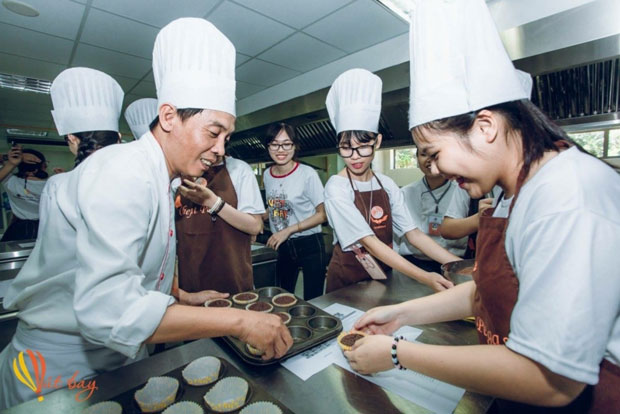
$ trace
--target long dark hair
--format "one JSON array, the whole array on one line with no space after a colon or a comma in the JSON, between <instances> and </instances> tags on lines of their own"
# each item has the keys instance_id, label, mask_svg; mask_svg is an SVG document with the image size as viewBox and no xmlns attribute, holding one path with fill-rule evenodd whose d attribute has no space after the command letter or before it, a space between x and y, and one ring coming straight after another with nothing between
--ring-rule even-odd
<instances>
[{"instance_id":1,"label":"long dark hair","mask_svg":"<svg viewBox=\"0 0 620 414\"><path fill-rule=\"evenodd\" d=\"M295 127L289 124L282 122L278 122L270 125L267 129L264 139L264 143L265 149L279 134L283 129L294 145L295 151L292 159L297 159L297 155L300 148L299 141L296 131Z\"/></svg>"},{"instance_id":2,"label":"long dark hair","mask_svg":"<svg viewBox=\"0 0 620 414\"><path fill-rule=\"evenodd\" d=\"M36 150L27 148L22 150L22 154L25 153L31 154L35 156L41 160L41 162L33 164L30 164L22 161L18 166L18 169L16 175L18 177L27 179L28 174L31 173L36 177L40 179L44 179L48 178L48 173L45 171L43 166L46 164L46 159L44 155L40 152Z\"/></svg>"},{"instance_id":3,"label":"long dark hair","mask_svg":"<svg viewBox=\"0 0 620 414\"><path fill-rule=\"evenodd\" d=\"M518 100L494 105L475 111L426 123L411 129L414 137L424 140L424 132L429 131L453 132L465 139L473 126L478 113L484 109L500 113L506 121L508 132L519 132L522 140L522 150L523 166L518 179L523 180L529 173L532 164L542 158L546 151L558 151L560 144L565 143L569 146L576 146L583 151L581 147L576 143L558 126L554 123L538 108L528 100ZM469 145L469 141L465 140L466 145Z\"/></svg>"},{"instance_id":4,"label":"long dark hair","mask_svg":"<svg viewBox=\"0 0 620 414\"><path fill-rule=\"evenodd\" d=\"M77 137L80 141L78 148L78 151L75 162L75 166L79 165L86 158L97 150L107 146L115 144L119 142L119 134L115 131L87 131L71 134Z\"/></svg>"}]
</instances>

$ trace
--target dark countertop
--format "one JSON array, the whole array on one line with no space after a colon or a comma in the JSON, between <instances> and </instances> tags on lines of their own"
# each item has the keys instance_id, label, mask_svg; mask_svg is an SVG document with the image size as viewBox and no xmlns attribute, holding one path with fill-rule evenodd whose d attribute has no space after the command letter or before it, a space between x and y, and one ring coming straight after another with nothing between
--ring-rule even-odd
<instances>
[{"instance_id":1,"label":"dark countertop","mask_svg":"<svg viewBox=\"0 0 620 414\"><path fill-rule=\"evenodd\" d=\"M111 398L146 381L149 377L164 374L201 356L208 355L223 357L242 371L247 376L293 411L299 413L391 413L395 412L424 413L428 411L408 401L334 365L303 381L278 364L264 367L256 367L245 364L220 340L203 339L169 350L133 364L101 375L95 378L98 389L89 401L91 403ZM315 299L311 302L323 308L336 302L365 310L375 306L397 303L411 298L423 296L430 293L429 288L396 273L388 282L363 282ZM467 322L455 322L418 326L424 330L418 340L426 343L464 345L478 343L474 326ZM75 402L75 390L62 389L46 396L43 402L31 401L6 411L11 414L56 413L70 413L86 406ZM493 399L482 395L466 392L456 408L455 413L482 413L487 411Z\"/></svg>"}]
</instances>

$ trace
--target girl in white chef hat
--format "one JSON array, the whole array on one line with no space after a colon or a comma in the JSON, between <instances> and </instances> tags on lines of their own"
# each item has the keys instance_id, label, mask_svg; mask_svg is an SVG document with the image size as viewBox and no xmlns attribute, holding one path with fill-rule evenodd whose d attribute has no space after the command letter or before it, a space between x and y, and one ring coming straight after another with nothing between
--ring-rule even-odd
<instances>
[{"instance_id":1,"label":"girl in white chef hat","mask_svg":"<svg viewBox=\"0 0 620 414\"><path fill-rule=\"evenodd\" d=\"M328 180L325 189L325 207L329 221L334 230L334 251L327 270L327 292L361 281L386 277L385 273L392 268L439 291L451 287L452 283L438 274L423 270L409 262L392 249L393 231L405 236L410 243L438 262L444 263L461 259L444 249L419 229L420 225L413 223L404 203L403 197L397 185L389 177L372 171L371 166L375 151L380 148L382 137L378 132L382 83L379 77L364 69L352 69L340 75L334 82L328 94L326 103L331 121L338 135L338 150L347 167Z\"/></svg>"},{"instance_id":2,"label":"girl in white chef hat","mask_svg":"<svg viewBox=\"0 0 620 414\"><path fill-rule=\"evenodd\" d=\"M432 157L431 169L456 180L472 197L479 197L497 184L505 191L496 208L486 210L480 220L474 281L459 285L451 290L401 304L371 309L356 324L356 328L376 334L361 340L346 355L353 368L365 374L402 366L480 393L496 396L501 412L542 412L553 406L565 406L562 412L616 413L620 404L620 257L616 248L620 245L620 177L604 163L578 149L565 133L529 102L529 88L520 81L502 45L483 0L453 1L416 1L411 28L411 94L410 125L417 148ZM453 347L411 343L387 336L402 325L423 324L457 319L474 315L481 345Z\"/></svg>"}]
</instances>

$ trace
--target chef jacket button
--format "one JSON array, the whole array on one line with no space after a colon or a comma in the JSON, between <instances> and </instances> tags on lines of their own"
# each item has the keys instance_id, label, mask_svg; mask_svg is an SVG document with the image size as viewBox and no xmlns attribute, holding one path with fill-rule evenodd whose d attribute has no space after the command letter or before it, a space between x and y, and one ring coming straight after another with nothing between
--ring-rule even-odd
<instances>
[{"instance_id":1,"label":"chef jacket button","mask_svg":"<svg viewBox=\"0 0 620 414\"><path fill-rule=\"evenodd\" d=\"M163 280L165 276L164 273L161 273L160 276L160 280Z\"/></svg>"},{"instance_id":2,"label":"chef jacket button","mask_svg":"<svg viewBox=\"0 0 620 414\"><path fill-rule=\"evenodd\" d=\"M173 230L170 230L169 232L169 236L172 237L173 237Z\"/></svg>"}]
</instances>

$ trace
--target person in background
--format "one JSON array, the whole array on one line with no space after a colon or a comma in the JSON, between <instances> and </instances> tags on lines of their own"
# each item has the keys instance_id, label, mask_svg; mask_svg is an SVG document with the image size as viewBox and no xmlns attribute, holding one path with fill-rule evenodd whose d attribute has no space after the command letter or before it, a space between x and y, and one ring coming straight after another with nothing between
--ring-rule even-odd
<instances>
[{"instance_id":1,"label":"person in background","mask_svg":"<svg viewBox=\"0 0 620 414\"><path fill-rule=\"evenodd\" d=\"M215 145L222 146L235 128L235 47L215 26L201 18L182 18L169 23L157 35L153 53L153 69L159 104L157 123L143 138L123 145L113 145L96 152L66 175L57 192L57 201L50 210L47 225L26 262L4 296L4 307L18 311L18 326L12 341L0 354L0 410L37 396L19 381L12 370L12 361L27 349L39 350L45 358L47 373L55 378L82 380L146 357L146 344L171 342L227 335L234 336L262 351L264 360L283 356L293 343L290 333L277 315L227 308L210 308L202 306L210 295L172 290L176 250L174 223L174 204L171 181L178 176L199 176L208 169L209 149ZM86 93L83 88L74 88L74 94Z\"/></svg>"},{"instance_id":2,"label":"person in background","mask_svg":"<svg viewBox=\"0 0 620 414\"><path fill-rule=\"evenodd\" d=\"M0 170L0 177L8 196L13 215L10 224L4 233L0 242L29 239L36 239L38 234L39 220L39 205L42 193L48 177L46 170L46 158L41 152L31 149L23 149L18 145L14 145L9 152L6 161ZM10 174L17 168L17 174Z\"/></svg>"},{"instance_id":3,"label":"person in background","mask_svg":"<svg viewBox=\"0 0 620 414\"><path fill-rule=\"evenodd\" d=\"M78 67L67 69L60 73L54 80L50 89L50 94L54 108L52 113L59 136L64 136L70 151L75 157L75 166L79 165L85 159L96 151L107 146L119 143L121 137L118 124L124 94L119 84L110 76L102 72L89 68ZM43 190L39 207L39 232L42 232L47 223L47 214L56 202L57 192L61 182L67 178L65 173L57 173L49 179ZM79 89L83 94L73 92Z\"/></svg>"},{"instance_id":4,"label":"person in background","mask_svg":"<svg viewBox=\"0 0 620 414\"><path fill-rule=\"evenodd\" d=\"M371 278L384 278L384 274L376 273L378 265L385 272L392 268L438 291L453 287L452 283L436 273L423 270L409 262L392 249L393 232L405 238L424 253L441 263L461 260L440 246L418 228L422 226L414 223L406 209L402 193L393 180L384 175L373 172L371 165L375 151L381 147L382 134L378 134L381 99L382 83L379 77L363 69L352 69L341 74L334 82L329 91L326 102L329 115L337 134L338 150L345 163L346 167L328 180L325 189L325 202L327 215L334 232L334 250L327 272L327 292ZM373 257L381 261L375 265Z\"/></svg>"},{"instance_id":5,"label":"person in background","mask_svg":"<svg viewBox=\"0 0 620 414\"><path fill-rule=\"evenodd\" d=\"M270 126L266 132L265 145L274 164L264 171L263 180L267 200L269 225L272 233L266 244L277 251L276 278L280 286L290 292L294 292L300 267L303 272L303 283L304 299L309 300L323 294L326 264L324 243L321 226L326 220L324 205L324 189L316 170L297 161L298 141L294 127L284 123L278 123Z\"/></svg>"},{"instance_id":6,"label":"person in background","mask_svg":"<svg viewBox=\"0 0 620 414\"><path fill-rule=\"evenodd\" d=\"M233 294L253 289L254 285L251 252L251 239L263 231L262 214L266 213L256 178L251 167L243 161L225 155L225 147L223 142L210 148L204 161L208 168L196 181L187 180L181 185L175 202L176 214L178 269L179 287L188 292L211 290Z\"/></svg>"},{"instance_id":7,"label":"person in background","mask_svg":"<svg viewBox=\"0 0 620 414\"><path fill-rule=\"evenodd\" d=\"M431 171L454 179L475 199L498 185L504 190L495 208L488 208L480 217L474 280L437 294L399 304L371 309L355 324L355 328L375 333L358 341L350 352L344 352L354 370L367 374L401 366L472 391L497 397L495 411L514 413L617 413L620 403L620 256L617 248L620 244L620 177L612 168L579 148L529 100L530 91L519 78L503 46L484 0L446 2L430 0L417 3L412 15L410 43L411 72L410 125L416 146L431 157ZM417 325L458 319L475 315L480 345L450 346L408 342L388 336L402 325Z\"/></svg>"},{"instance_id":8,"label":"person in background","mask_svg":"<svg viewBox=\"0 0 620 414\"><path fill-rule=\"evenodd\" d=\"M439 174L433 174L430 170L430 156L416 149L416 155L418 166L424 175L421 179L401 188L407 210L415 223L420 223L424 226L420 229L438 244L456 256L463 257L466 247L467 238L448 240L442 237L440 230L449 206L454 198L461 197L463 192L468 199L469 197L466 192L458 187L456 183ZM441 264L431 259L413 246L403 237L394 237L394 249L410 262L424 270L431 272L442 273Z\"/></svg>"},{"instance_id":9,"label":"person in background","mask_svg":"<svg viewBox=\"0 0 620 414\"><path fill-rule=\"evenodd\" d=\"M146 133L150 131L150 125L157 116L158 108L157 103L157 99L151 98L143 98L135 101L127 107L124 114L127 122L132 132L134 139L138 139Z\"/></svg>"}]
</instances>

